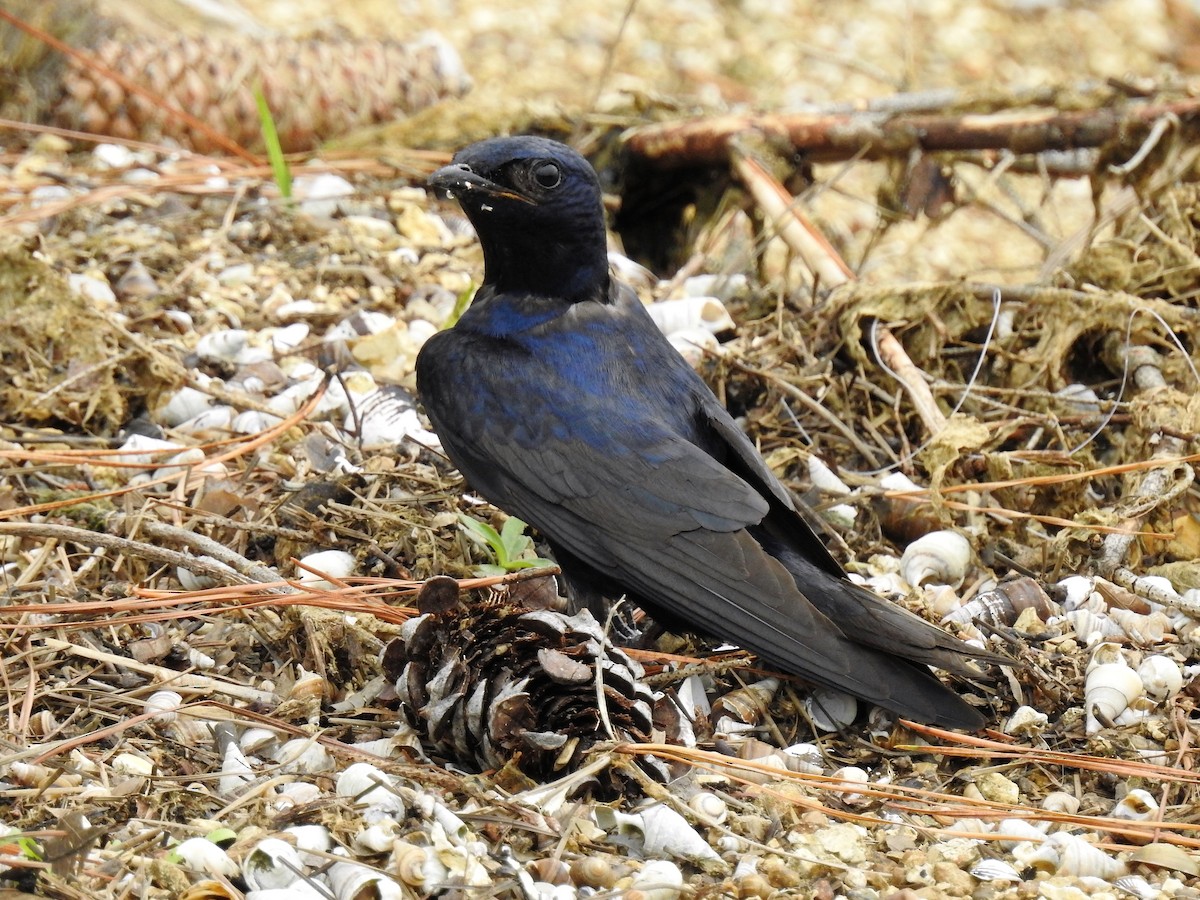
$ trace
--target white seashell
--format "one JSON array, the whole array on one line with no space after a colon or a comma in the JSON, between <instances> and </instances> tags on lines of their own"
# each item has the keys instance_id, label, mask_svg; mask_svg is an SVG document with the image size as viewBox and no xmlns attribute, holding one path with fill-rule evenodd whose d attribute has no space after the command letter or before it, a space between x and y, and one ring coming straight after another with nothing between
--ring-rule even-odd
<instances>
[{"instance_id":1,"label":"white seashell","mask_svg":"<svg viewBox=\"0 0 1200 900\"><path fill-rule=\"evenodd\" d=\"M695 328L674 331L667 335L668 341L693 368L699 368L710 353L720 353L720 344L715 335L704 329Z\"/></svg>"},{"instance_id":2,"label":"white seashell","mask_svg":"<svg viewBox=\"0 0 1200 900\"><path fill-rule=\"evenodd\" d=\"M1141 679L1146 694L1160 703L1168 699L1181 690L1184 682L1183 673L1178 663L1168 657L1161 655L1151 655L1144 658L1138 667L1137 672Z\"/></svg>"},{"instance_id":3,"label":"white seashell","mask_svg":"<svg viewBox=\"0 0 1200 900\"><path fill-rule=\"evenodd\" d=\"M706 791L701 791L694 795L688 802L688 806L700 817L702 822L708 823L723 824L728 818L728 807L726 801L716 794Z\"/></svg>"},{"instance_id":4,"label":"white seashell","mask_svg":"<svg viewBox=\"0 0 1200 900\"><path fill-rule=\"evenodd\" d=\"M648 860L633 877L629 887L630 891L638 891L642 900L675 900L682 895L684 882L683 875L678 866L666 860Z\"/></svg>"},{"instance_id":5,"label":"white seashell","mask_svg":"<svg viewBox=\"0 0 1200 900\"><path fill-rule=\"evenodd\" d=\"M244 900L329 900L329 894L327 890L320 889L306 879L298 879L285 887L261 890L252 890L245 893Z\"/></svg>"},{"instance_id":6,"label":"white seashell","mask_svg":"<svg viewBox=\"0 0 1200 900\"><path fill-rule=\"evenodd\" d=\"M202 335L196 344L195 353L203 360L234 363L240 362L242 353L248 347L249 333L243 329L222 329Z\"/></svg>"},{"instance_id":7,"label":"white seashell","mask_svg":"<svg viewBox=\"0 0 1200 900\"><path fill-rule=\"evenodd\" d=\"M1028 706L1020 706L1013 714L1004 726L1004 733L1012 735L1029 736L1040 734L1048 726L1048 716Z\"/></svg>"},{"instance_id":8,"label":"white seashell","mask_svg":"<svg viewBox=\"0 0 1200 900\"><path fill-rule=\"evenodd\" d=\"M1058 582L1058 587L1066 594L1061 604L1065 610L1071 611L1081 607L1091 596L1094 590L1094 579L1082 576L1070 576Z\"/></svg>"},{"instance_id":9,"label":"white seashell","mask_svg":"<svg viewBox=\"0 0 1200 900\"><path fill-rule=\"evenodd\" d=\"M1000 821L996 827L996 835L1013 837L1017 840L999 840L1000 846L1010 851L1024 844L1038 844L1045 840L1046 835L1043 830L1023 819L1009 818Z\"/></svg>"},{"instance_id":10,"label":"white seashell","mask_svg":"<svg viewBox=\"0 0 1200 900\"><path fill-rule=\"evenodd\" d=\"M412 397L397 387L385 385L370 393L355 399L353 407L347 413L344 428L347 432L355 434L363 450L393 448L411 438L421 445L440 447L436 435L424 428Z\"/></svg>"},{"instance_id":11,"label":"white seashell","mask_svg":"<svg viewBox=\"0 0 1200 900\"><path fill-rule=\"evenodd\" d=\"M1069 624L1078 640L1088 646L1100 641L1106 641L1118 637L1123 637L1124 633L1120 626L1104 613L1092 611L1086 608L1080 608L1064 614L1061 619Z\"/></svg>"},{"instance_id":12,"label":"white seashell","mask_svg":"<svg viewBox=\"0 0 1200 900\"><path fill-rule=\"evenodd\" d=\"M823 515L828 521L836 526L848 529L852 527L857 519L858 511L853 504L837 504L824 508Z\"/></svg>"},{"instance_id":13,"label":"white seashell","mask_svg":"<svg viewBox=\"0 0 1200 900\"><path fill-rule=\"evenodd\" d=\"M231 424L232 431L239 434L257 434L274 427L284 420L279 416L257 410L246 410L236 416Z\"/></svg>"},{"instance_id":14,"label":"white seashell","mask_svg":"<svg viewBox=\"0 0 1200 900\"><path fill-rule=\"evenodd\" d=\"M1109 610L1109 617L1131 641L1143 645L1161 644L1165 634L1172 630L1170 619L1164 613L1156 611L1145 615L1127 609L1113 608Z\"/></svg>"},{"instance_id":15,"label":"white seashell","mask_svg":"<svg viewBox=\"0 0 1200 900\"><path fill-rule=\"evenodd\" d=\"M1094 648L1085 671L1090 672L1099 665L1116 663L1128 664L1120 645L1114 642L1107 642L1098 645Z\"/></svg>"},{"instance_id":16,"label":"white seashell","mask_svg":"<svg viewBox=\"0 0 1200 900\"><path fill-rule=\"evenodd\" d=\"M72 290L90 303L95 309L111 312L116 311L118 307L116 295L106 278L99 275L72 273L68 275L68 282Z\"/></svg>"},{"instance_id":17,"label":"white seashell","mask_svg":"<svg viewBox=\"0 0 1200 900\"><path fill-rule=\"evenodd\" d=\"M1105 663L1091 669L1086 676L1085 688L1086 732L1093 735L1102 728L1105 722L1111 722L1124 712L1131 702L1142 694L1143 686L1138 673L1123 662Z\"/></svg>"},{"instance_id":18,"label":"white seashell","mask_svg":"<svg viewBox=\"0 0 1200 900\"><path fill-rule=\"evenodd\" d=\"M1072 794L1061 791L1056 791L1048 794L1041 802L1041 807L1048 811L1066 813L1072 815L1078 812L1080 805L1080 799Z\"/></svg>"},{"instance_id":19,"label":"white seashell","mask_svg":"<svg viewBox=\"0 0 1200 900\"><path fill-rule=\"evenodd\" d=\"M1139 788L1130 790L1111 810L1110 816L1131 821L1147 821L1155 818L1159 809L1158 801L1148 791Z\"/></svg>"},{"instance_id":20,"label":"white seashell","mask_svg":"<svg viewBox=\"0 0 1200 900\"><path fill-rule=\"evenodd\" d=\"M270 805L272 810L278 813L286 812L300 806L315 802L323 797L324 793L317 785L307 782L293 782L280 787L276 795L271 801Z\"/></svg>"},{"instance_id":21,"label":"white seashell","mask_svg":"<svg viewBox=\"0 0 1200 900\"><path fill-rule=\"evenodd\" d=\"M285 772L301 774L314 774L331 771L334 767L334 759L325 748L311 738L295 738L284 743L276 752L273 758Z\"/></svg>"},{"instance_id":22,"label":"white seashell","mask_svg":"<svg viewBox=\"0 0 1200 900\"><path fill-rule=\"evenodd\" d=\"M806 742L789 746L782 750L784 767L791 771L810 774L821 774L825 770L821 748L812 743Z\"/></svg>"},{"instance_id":23,"label":"white seashell","mask_svg":"<svg viewBox=\"0 0 1200 900\"><path fill-rule=\"evenodd\" d=\"M1139 900L1157 900L1166 896L1164 891L1152 884L1146 879L1139 875L1126 875L1113 880L1113 886Z\"/></svg>"},{"instance_id":24,"label":"white seashell","mask_svg":"<svg viewBox=\"0 0 1200 900\"><path fill-rule=\"evenodd\" d=\"M248 283L254 277L255 271L252 263L241 263L223 268L216 276L218 283L225 286L237 286Z\"/></svg>"},{"instance_id":25,"label":"white seashell","mask_svg":"<svg viewBox=\"0 0 1200 900\"><path fill-rule=\"evenodd\" d=\"M448 875L448 870L432 847L420 846L404 841L396 841L393 848L388 870L393 873L405 884L420 890L422 894L445 882Z\"/></svg>"},{"instance_id":26,"label":"white seashell","mask_svg":"<svg viewBox=\"0 0 1200 900\"><path fill-rule=\"evenodd\" d=\"M970 875L976 879L983 882L1000 881L1018 882L1022 881L1020 874L1012 865L1002 860L992 859L984 859L975 864L970 871Z\"/></svg>"},{"instance_id":27,"label":"white seashell","mask_svg":"<svg viewBox=\"0 0 1200 900\"><path fill-rule=\"evenodd\" d=\"M329 853L334 845L333 837L328 828L322 825L309 824L307 825L293 825L284 829L285 833L293 837L299 854L303 863L308 866L319 867L325 864L326 860L321 854Z\"/></svg>"},{"instance_id":28,"label":"white seashell","mask_svg":"<svg viewBox=\"0 0 1200 900\"><path fill-rule=\"evenodd\" d=\"M375 822L357 833L352 840L354 849L369 855L390 851L399 834L400 823L393 819L385 819Z\"/></svg>"},{"instance_id":29,"label":"white seashell","mask_svg":"<svg viewBox=\"0 0 1200 900\"><path fill-rule=\"evenodd\" d=\"M334 549L313 553L301 558L303 564L336 580L342 580L354 573L357 563L353 555L345 551ZM335 586L331 581L305 569L299 569L297 579L302 586L315 590L334 590Z\"/></svg>"},{"instance_id":30,"label":"white seashell","mask_svg":"<svg viewBox=\"0 0 1200 900\"><path fill-rule=\"evenodd\" d=\"M118 448L119 452L113 457L113 461L128 464L140 464L148 467L155 466L171 455L163 451L177 451L187 449L180 443L159 439L139 434L133 434Z\"/></svg>"},{"instance_id":31,"label":"white seashell","mask_svg":"<svg viewBox=\"0 0 1200 900\"><path fill-rule=\"evenodd\" d=\"M165 404L158 408L155 416L156 420L169 427L174 427L193 418L209 408L214 404L214 399L209 395L193 387L185 386L175 392Z\"/></svg>"},{"instance_id":32,"label":"white seashell","mask_svg":"<svg viewBox=\"0 0 1200 900\"><path fill-rule=\"evenodd\" d=\"M328 879L336 900L357 900L368 897L378 900L404 900L404 892L399 883L380 872L357 863L349 862L333 863L328 873Z\"/></svg>"},{"instance_id":33,"label":"white seashell","mask_svg":"<svg viewBox=\"0 0 1200 900\"><path fill-rule=\"evenodd\" d=\"M715 859L719 858L708 842L699 835L680 814L661 804L654 804L634 814L622 813L605 806L597 806L593 812L596 823L602 830L628 836L641 836L645 853L650 856L662 854L690 860Z\"/></svg>"},{"instance_id":34,"label":"white seashell","mask_svg":"<svg viewBox=\"0 0 1200 900\"><path fill-rule=\"evenodd\" d=\"M216 586L220 582L216 577L206 574L197 574L188 569L181 567L176 567L176 578L185 591L191 591L202 590ZM197 558L210 563L220 565L214 557L202 556Z\"/></svg>"},{"instance_id":35,"label":"white seashell","mask_svg":"<svg viewBox=\"0 0 1200 900\"><path fill-rule=\"evenodd\" d=\"M184 449L162 461L161 466L153 471L153 478L162 479L179 474L206 461L204 451L197 447Z\"/></svg>"},{"instance_id":36,"label":"white seashell","mask_svg":"<svg viewBox=\"0 0 1200 900\"><path fill-rule=\"evenodd\" d=\"M908 544L901 558L901 575L910 586L919 587L927 582L957 586L962 584L970 564L971 550L969 541L956 531L943 530L929 533Z\"/></svg>"},{"instance_id":37,"label":"white seashell","mask_svg":"<svg viewBox=\"0 0 1200 900\"><path fill-rule=\"evenodd\" d=\"M705 332L715 335L735 330L736 324L722 302L714 297L688 297L680 299L659 301L646 306L647 312L663 334L668 336L681 332Z\"/></svg>"},{"instance_id":38,"label":"white seashell","mask_svg":"<svg viewBox=\"0 0 1200 900\"><path fill-rule=\"evenodd\" d=\"M273 749L278 744L280 737L279 733L269 728L255 726L248 728L241 734L238 743L243 752L252 754L263 752L269 748Z\"/></svg>"},{"instance_id":39,"label":"white seashell","mask_svg":"<svg viewBox=\"0 0 1200 900\"><path fill-rule=\"evenodd\" d=\"M185 867L211 875L231 877L238 873L239 867L220 846L206 839L197 837L188 839L173 848L171 852Z\"/></svg>"},{"instance_id":40,"label":"white seashell","mask_svg":"<svg viewBox=\"0 0 1200 900\"><path fill-rule=\"evenodd\" d=\"M852 493L851 488L844 483L823 460L814 454L808 456L808 469L809 479L814 487L824 493L839 496L846 496Z\"/></svg>"},{"instance_id":41,"label":"white seashell","mask_svg":"<svg viewBox=\"0 0 1200 900\"><path fill-rule=\"evenodd\" d=\"M1035 868L1061 876L1092 877L1110 881L1127 873L1127 865L1078 836L1067 832L1058 832L1049 836L1027 862Z\"/></svg>"},{"instance_id":42,"label":"white seashell","mask_svg":"<svg viewBox=\"0 0 1200 900\"><path fill-rule=\"evenodd\" d=\"M139 754L124 752L113 757L110 764L113 770L119 773L135 776L149 776L154 773L155 766L154 762L146 757Z\"/></svg>"},{"instance_id":43,"label":"white seashell","mask_svg":"<svg viewBox=\"0 0 1200 900\"><path fill-rule=\"evenodd\" d=\"M338 796L354 800L358 804L367 806L401 820L407 814L404 800L389 788L395 783L391 777L373 765L363 762L350 764L338 777L335 790Z\"/></svg>"},{"instance_id":44,"label":"white seashell","mask_svg":"<svg viewBox=\"0 0 1200 900\"><path fill-rule=\"evenodd\" d=\"M288 887L298 880L305 869L298 852L290 843L278 838L266 838L258 843L242 862L242 874L248 886L253 890L280 889Z\"/></svg>"},{"instance_id":45,"label":"white seashell","mask_svg":"<svg viewBox=\"0 0 1200 900\"><path fill-rule=\"evenodd\" d=\"M293 196L298 200L301 211L308 215L319 218L330 218L339 210L341 199L352 196L355 191L354 185L342 177L331 173L324 173L315 175L298 175L293 182Z\"/></svg>"},{"instance_id":46,"label":"white seashell","mask_svg":"<svg viewBox=\"0 0 1200 900\"><path fill-rule=\"evenodd\" d=\"M846 791L845 788L864 786L870 783L869 773L860 767L852 766L845 766L832 771L831 777L838 780L831 785L839 789L839 797L845 804L856 805L869 802L869 798L862 793L854 791Z\"/></svg>"},{"instance_id":47,"label":"white seashell","mask_svg":"<svg viewBox=\"0 0 1200 900\"><path fill-rule=\"evenodd\" d=\"M133 150L124 145L109 143L100 143L94 147L91 155L94 161L103 168L124 169L133 165L137 160Z\"/></svg>"},{"instance_id":48,"label":"white seashell","mask_svg":"<svg viewBox=\"0 0 1200 900\"><path fill-rule=\"evenodd\" d=\"M361 337L380 333L389 329L394 325L396 320L388 314L371 310L360 310L353 313L333 326L324 334L323 341L354 341Z\"/></svg>"},{"instance_id":49,"label":"white seashell","mask_svg":"<svg viewBox=\"0 0 1200 900\"><path fill-rule=\"evenodd\" d=\"M285 354L301 344L309 336L311 329L307 323L297 322L269 331L272 350L279 355Z\"/></svg>"},{"instance_id":50,"label":"white seashell","mask_svg":"<svg viewBox=\"0 0 1200 900\"><path fill-rule=\"evenodd\" d=\"M213 406L182 422L175 426L175 430L187 434L195 434L210 431L226 431L231 430L233 421L238 414L231 406Z\"/></svg>"},{"instance_id":51,"label":"white seashell","mask_svg":"<svg viewBox=\"0 0 1200 900\"><path fill-rule=\"evenodd\" d=\"M815 687L802 699L802 705L815 727L822 731L829 732L839 731L852 723L857 715L857 699L849 694L823 687Z\"/></svg>"},{"instance_id":52,"label":"white seashell","mask_svg":"<svg viewBox=\"0 0 1200 900\"><path fill-rule=\"evenodd\" d=\"M449 839L456 844L463 844L472 839L474 836L464 821L444 804L435 798L432 799L428 813L443 830Z\"/></svg>"},{"instance_id":53,"label":"white seashell","mask_svg":"<svg viewBox=\"0 0 1200 900\"><path fill-rule=\"evenodd\" d=\"M218 793L223 796L232 796L254 780L254 771L249 761L238 745L231 741L225 748L219 778L217 784Z\"/></svg>"},{"instance_id":54,"label":"white seashell","mask_svg":"<svg viewBox=\"0 0 1200 900\"><path fill-rule=\"evenodd\" d=\"M183 698L178 692L170 690L161 690L152 694L145 702L143 711L155 717L155 723L166 724L174 721L179 717L176 711L183 703Z\"/></svg>"},{"instance_id":55,"label":"white seashell","mask_svg":"<svg viewBox=\"0 0 1200 900\"><path fill-rule=\"evenodd\" d=\"M740 273L701 274L689 277L682 283L681 290L684 295L690 297L717 297L723 300L730 299L745 290L748 280L746 274Z\"/></svg>"}]
</instances>

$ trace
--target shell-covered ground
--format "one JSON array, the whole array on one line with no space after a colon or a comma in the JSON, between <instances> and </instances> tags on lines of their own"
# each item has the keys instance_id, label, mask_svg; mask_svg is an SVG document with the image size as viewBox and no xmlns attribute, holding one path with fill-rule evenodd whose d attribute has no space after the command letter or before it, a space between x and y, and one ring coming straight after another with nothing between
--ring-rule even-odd
<instances>
[{"instance_id":1,"label":"shell-covered ground","mask_svg":"<svg viewBox=\"0 0 1200 900\"><path fill-rule=\"evenodd\" d=\"M1200 897L1197 647L1200 643L1200 505L1195 487L1200 277L1196 102L1200 15L1188 2L676 3L265 3L111 3L30 5L17 13L84 49L108 40L206 56L146 74L226 136L240 134L232 81L250 61L228 47L249 39L311 99L365 110L379 40L436 42L451 95L407 117L359 117L321 149L289 157L290 199L261 151L189 153L141 122L137 140L92 140L58 128L131 121L128 87L71 107L45 79L74 78L76 101L95 74L68 75L0 21L8 119L0 132L0 697L0 818L4 897L775 897ZM1014 666L956 686L992 723L973 737L917 727L758 669L734 650L671 634L625 651L604 643L601 624L560 614L538 539L473 495L443 456L413 397L413 359L423 340L453 319L482 277L482 258L465 217L421 186L454 147L491 134L532 128L569 140L596 161L613 217L613 260L787 482L824 517L836 556L881 594L1013 658ZM904 141L811 155L749 150L763 164L645 166L628 131L737 113L930 122L965 146L922 155ZM1054 154L1067 121L1096 126L1118 123L1088 154ZM1020 119L1030 127L1007 149L961 139ZM304 136L317 111L274 110L287 134Z\"/></svg>"}]
</instances>

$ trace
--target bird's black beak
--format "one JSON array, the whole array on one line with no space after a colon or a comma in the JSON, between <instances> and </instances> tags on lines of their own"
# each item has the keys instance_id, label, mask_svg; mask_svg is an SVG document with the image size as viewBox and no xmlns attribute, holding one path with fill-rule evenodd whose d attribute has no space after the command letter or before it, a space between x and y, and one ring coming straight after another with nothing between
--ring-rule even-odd
<instances>
[{"instance_id":1,"label":"bird's black beak","mask_svg":"<svg viewBox=\"0 0 1200 900\"><path fill-rule=\"evenodd\" d=\"M428 185L433 188L443 190L456 197L461 198L473 192L478 192L490 197L515 200L534 205L534 200L509 188L498 184L474 172L464 163L453 163L434 172L428 179Z\"/></svg>"}]
</instances>

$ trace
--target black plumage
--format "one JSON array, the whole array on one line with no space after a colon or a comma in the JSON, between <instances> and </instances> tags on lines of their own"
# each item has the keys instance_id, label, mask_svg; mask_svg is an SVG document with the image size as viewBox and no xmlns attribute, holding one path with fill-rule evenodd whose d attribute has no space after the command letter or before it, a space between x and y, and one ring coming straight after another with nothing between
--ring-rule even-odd
<instances>
[{"instance_id":1,"label":"black plumage","mask_svg":"<svg viewBox=\"0 0 1200 900\"><path fill-rule=\"evenodd\" d=\"M429 183L455 195L475 227L485 255L484 283L458 323L428 340L417 359L417 389L447 453L472 487L498 507L533 524L550 543L577 603L597 607L602 598L626 595L654 617L739 644L785 672L846 692L918 720L975 729L985 717L934 677L928 666L974 675L973 659L996 660L852 582L796 510L789 493L706 385L662 335L630 288L610 275L600 189L595 173L584 157L562 144L535 137L490 139L462 149Z\"/></svg>"}]
</instances>

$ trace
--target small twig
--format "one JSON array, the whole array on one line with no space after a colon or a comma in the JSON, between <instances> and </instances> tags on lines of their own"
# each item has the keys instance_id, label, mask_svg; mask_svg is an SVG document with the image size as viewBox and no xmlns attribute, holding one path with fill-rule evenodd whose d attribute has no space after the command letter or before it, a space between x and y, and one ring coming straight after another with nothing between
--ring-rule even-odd
<instances>
[{"instance_id":1,"label":"small twig","mask_svg":"<svg viewBox=\"0 0 1200 900\"><path fill-rule=\"evenodd\" d=\"M64 525L49 523L0 522L0 535L63 540L91 548L101 546L136 558L185 569L197 575L207 576L223 583L254 584L254 580L238 572L223 563L115 535Z\"/></svg>"},{"instance_id":2,"label":"small twig","mask_svg":"<svg viewBox=\"0 0 1200 900\"><path fill-rule=\"evenodd\" d=\"M873 319L870 329L879 362L903 387L930 436L938 435L946 424L946 419L937 405L923 371L915 365L890 329L878 327L878 321Z\"/></svg>"},{"instance_id":3,"label":"small twig","mask_svg":"<svg viewBox=\"0 0 1200 900\"><path fill-rule=\"evenodd\" d=\"M852 272L829 242L798 208L796 200L761 163L754 159L735 141L730 148L730 159L735 172L754 198L768 223L777 228L780 236L791 249L796 252L821 283L830 287L843 284L855 277Z\"/></svg>"},{"instance_id":4,"label":"small twig","mask_svg":"<svg viewBox=\"0 0 1200 900\"><path fill-rule=\"evenodd\" d=\"M253 582L270 583L279 581L281 577L279 573L265 566L247 559L227 546L208 537L186 529L180 528L146 517L138 519L135 530L144 532L151 537L176 542L188 547L197 553L211 558L233 569ZM113 521L118 526L125 523L124 516L116 516Z\"/></svg>"},{"instance_id":5,"label":"small twig","mask_svg":"<svg viewBox=\"0 0 1200 900\"><path fill-rule=\"evenodd\" d=\"M175 670L138 661L132 658L109 653L66 641L46 636L35 635L32 639L35 644L39 642L49 650L66 653L114 666L120 671L134 671L155 679L155 684L191 690L205 696L216 694L227 696L234 699L270 707L277 702L273 693L234 682L223 681L210 676L179 672Z\"/></svg>"}]
</instances>

